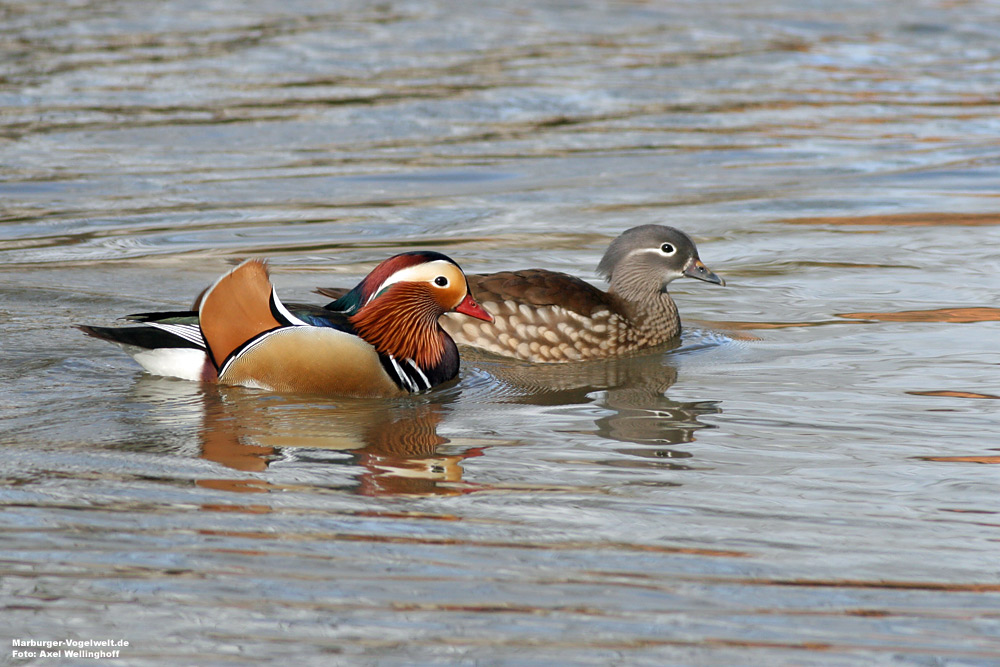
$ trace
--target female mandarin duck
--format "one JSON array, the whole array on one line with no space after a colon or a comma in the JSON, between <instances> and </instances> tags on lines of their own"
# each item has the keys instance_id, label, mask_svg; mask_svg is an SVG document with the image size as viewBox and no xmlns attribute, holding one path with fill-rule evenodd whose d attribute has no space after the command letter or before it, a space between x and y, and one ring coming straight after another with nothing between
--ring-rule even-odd
<instances>
[{"instance_id":1,"label":"female mandarin duck","mask_svg":"<svg viewBox=\"0 0 1000 667\"><path fill-rule=\"evenodd\" d=\"M426 390L456 377L460 361L454 341L439 325L438 318L450 310L489 322L492 318L471 296L464 273L451 258L436 252L409 252L385 260L343 298L340 312L309 306L286 306L279 301L262 260L247 260L221 278L202 295L197 312L151 313L128 317L144 325L124 328L79 327L89 335L121 344L145 368L155 374L281 391L360 396L394 396Z\"/></svg>"},{"instance_id":2,"label":"female mandarin duck","mask_svg":"<svg viewBox=\"0 0 1000 667\"><path fill-rule=\"evenodd\" d=\"M459 344L526 361L548 363L587 360L619 356L678 340L681 328L678 309L666 289L671 281L685 276L721 285L725 282L703 264L694 243L685 233L667 226L644 225L627 230L612 242L598 266L598 272L610 282L609 290L605 292L574 276L542 269L533 269L468 276L471 293L496 318L493 323L477 322L452 314L442 318L442 326ZM319 292L328 296L339 296L343 290L321 288ZM338 309L340 301L335 301L326 308Z\"/></svg>"}]
</instances>

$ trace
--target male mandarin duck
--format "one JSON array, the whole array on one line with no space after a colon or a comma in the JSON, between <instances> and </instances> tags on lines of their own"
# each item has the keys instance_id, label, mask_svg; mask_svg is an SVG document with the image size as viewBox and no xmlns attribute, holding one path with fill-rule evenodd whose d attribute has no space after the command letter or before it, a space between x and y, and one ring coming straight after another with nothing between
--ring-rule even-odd
<instances>
[{"instance_id":1,"label":"male mandarin duck","mask_svg":"<svg viewBox=\"0 0 1000 667\"><path fill-rule=\"evenodd\" d=\"M80 326L86 334L121 344L149 373L278 391L358 396L393 396L424 391L456 377L460 360L454 341L437 322L444 313L454 311L489 322L493 318L471 296L465 275L455 262L439 252L406 252L384 261L343 298L352 308L338 311L308 306L284 306L275 294L264 261L249 259L222 277L200 297L197 311L141 314L128 317L141 326L118 328Z\"/></svg>"},{"instance_id":2,"label":"male mandarin duck","mask_svg":"<svg viewBox=\"0 0 1000 667\"><path fill-rule=\"evenodd\" d=\"M684 233L674 228L649 224L628 229L612 242L598 265L598 272L611 283L607 293L572 275L541 269L533 269L467 276L472 295L494 316L494 323L478 322L453 314L442 318L442 325L458 344L531 362L554 363L615 357L678 340L681 328L678 309L666 289L671 281L685 276L721 285L726 283L701 262L694 242ZM321 288L318 293L333 297L341 296L344 290ZM331 309L340 309L342 299L327 305Z\"/></svg>"}]
</instances>

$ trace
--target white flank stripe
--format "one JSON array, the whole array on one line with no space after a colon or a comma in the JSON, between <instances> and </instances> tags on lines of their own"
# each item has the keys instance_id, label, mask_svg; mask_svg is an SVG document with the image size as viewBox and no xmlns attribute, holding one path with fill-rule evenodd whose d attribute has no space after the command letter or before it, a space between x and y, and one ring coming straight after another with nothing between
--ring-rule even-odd
<instances>
[{"instance_id":1,"label":"white flank stripe","mask_svg":"<svg viewBox=\"0 0 1000 667\"><path fill-rule=\"evenodd\" d=\"M271 298L277 309L281 315L294 325L299 326L309 326L309 324L293 315L281 302L277 295L273 286L272 285Z\"/></svg>"},{"instance_id":2,"label":"white flank stripe","mask_svg":"<svg viewBox=\"0 0 1000 667\"><path fill-rule=\"evenodd\" d=\"M390 355L388 357L401 381L405 384L409 391L414 392L418 391L414 384L413 380L407 375L394 357Z\"/></svg>"},{"instance_id":3,"label":"white flank stripe","mask_svg":"<svg viewBox=\"0 0 1000 667\"><path fill-rule=\"evenodd\" d=\"M428 378L412 359L405 359L409 364L419 375L424 385L423 389L428 389L432 386Z\"/></svg>"},{"instance_id":4,"label":"white flank stripe","mask_svg":"<svg viewBox=\"0 0 1000 667\"><path fill-rule=\"evenodd\" d=\"M232 363L259 345L270 336L276 334L288 329L279 328L264 333L260 335L237 353L224 362L224 364L218 374L221 379Z\"/></svg>"}]
</instances>

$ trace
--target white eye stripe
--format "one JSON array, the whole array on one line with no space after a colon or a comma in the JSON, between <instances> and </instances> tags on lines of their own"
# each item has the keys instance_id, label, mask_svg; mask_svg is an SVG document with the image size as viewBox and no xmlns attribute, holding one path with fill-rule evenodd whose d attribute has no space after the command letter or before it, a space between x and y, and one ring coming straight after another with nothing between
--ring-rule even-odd
<instances>
[{"instance_id":1,"label":"white eye stripe","mask_svg":"<svg viewBox=\"0 0 1000 667\"><path fill-rule=\"evenodd\" d=\"M660 255L671 256L675 255L677 251L676 247L670 244L674 251L669 252L664 252L661 247L651 248L640 248L629 252L626 256L629 256L641 253L651 253Z\"/></svg>"},{"instance_id":2,"label":"white eye stripe","mask_svg":"<svg viewBox=\"0 0 1000 667\"><path fill-rule=\"evenodd\" d=\"M366 304L391 285L400 282L424 282L433 280L433 278L441 274L445 266L454 268L455 264L442 260L434 260L432 261L423 263L397 271L388 278L375 290L366 302Z\"/></svg>"}]
</instances>

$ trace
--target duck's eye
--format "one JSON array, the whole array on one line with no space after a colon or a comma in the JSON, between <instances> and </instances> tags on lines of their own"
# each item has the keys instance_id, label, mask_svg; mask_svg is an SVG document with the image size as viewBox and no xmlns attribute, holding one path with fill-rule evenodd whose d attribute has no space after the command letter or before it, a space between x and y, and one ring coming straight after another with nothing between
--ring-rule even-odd
<instances>
[{"instance_id":1,"label":"duck's eye","mask_svg":"<svg viewBox=\"0 0 1000 667\"><path fill-rule=\"evenodd\" d=\"M439 276L434 279L434 284L440 287L447 287L449 283L448 279L444 276Z\"/></svg>"},{"instance_id":2,"label":"duck's eye","mask_svg":"<svg viewBox=\"0 0 1000 667\"><path fill-rule=\"evenodd\" d=\"M660 251L666 255L672 255L675 251L675 247L669 243L665 243L660 246Z\"/></svg>"}]
</instances>

